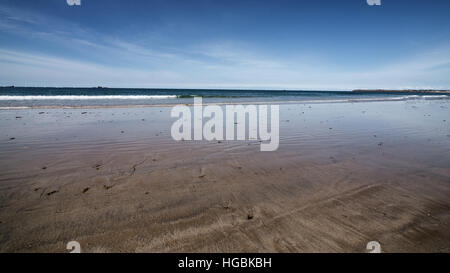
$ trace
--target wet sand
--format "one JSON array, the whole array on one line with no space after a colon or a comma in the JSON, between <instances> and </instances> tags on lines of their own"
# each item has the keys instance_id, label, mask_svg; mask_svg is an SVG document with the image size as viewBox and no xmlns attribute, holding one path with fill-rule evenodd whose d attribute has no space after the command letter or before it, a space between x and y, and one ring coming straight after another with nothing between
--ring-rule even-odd
<instances>
[{"instance_id":1,"label":"wet sand","mask_svg":"<svg viewBox=\"0 0 450 273\"><path fill-rule=\"evenodd\" d=\"M450 100L409 101L320 104L288 104L280 106L280 148L274 152L260 152L259 141L174 141L170 136L170 107L89 109L30 109L0 110L0 252L67 252L66 243L73 240L79 241L84 252L365 252L368 241L379 241L383 252L450 252Z\"/></svg>"}]
</instances>

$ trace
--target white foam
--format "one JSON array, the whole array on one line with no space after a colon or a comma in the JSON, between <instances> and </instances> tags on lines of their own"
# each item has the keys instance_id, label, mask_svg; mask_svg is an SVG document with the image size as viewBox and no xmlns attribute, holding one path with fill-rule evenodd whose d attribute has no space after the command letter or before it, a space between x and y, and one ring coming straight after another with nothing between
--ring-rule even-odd
<instances>
[{"instance_id":1,"label":"white foam","mask_svg":"<svg viewBox=\"0 0 450 273\"><path fill-rule=\"evenodd\" d=\"M427 99L435 99L444 98L448 98L448 95L423 95L422 98Z\"/></svg>"},{"instance_id":2,"label":"white foam","mask_svg":"<svg viewBox=\"0 0 450 273\"><path fill-rule=\"evenodd\" d=\"M52 96L40 95L35 96L29 95L22 96L0 95L0 101L10 101L33 100L137 100L160 99L165 99L176 98L176 95L91 95L93 96L87 95L56 95Z\"/></svg>"},{"instance_id":3,"label":"white foam","mask_svg":"<svg viewBox=\"0 0 450 273\"><path fill-rule=\"evenodd\" d=\"M170 99L177 98L177 95L35 95L37 96L29 95L22 96L16 95L0 95L0 101L26 101L37 100L41 101L50 100L147 100ZM388 101L395 101L418 100L448 99L450 96L446 95L407 95L405 96L397 96L377 97L355 98L333 99L334 98L324 99L302 100L302 99L290 101L292 102L305 103L328 103L351 102L365 102ZM283 101L275 101L279 103Z\"/></svg>"}]
</instances>

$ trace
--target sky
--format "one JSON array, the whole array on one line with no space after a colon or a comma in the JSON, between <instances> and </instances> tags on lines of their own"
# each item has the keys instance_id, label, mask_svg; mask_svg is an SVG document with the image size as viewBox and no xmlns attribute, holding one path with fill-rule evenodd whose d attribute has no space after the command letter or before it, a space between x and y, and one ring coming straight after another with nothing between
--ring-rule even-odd
<instances>
[{"instance_id":1,"label":"sky","mask_svg":"<svg viewBox=\"0 0 450 273\"><path fill-rule=\"evenodd\" d=\"M317 90L348 90L360 88L419 88L450 89L450 0L381 0L381 6L370 6L363 0L285 0L270 1L232 0L159 0L81 0L81 5L68 5L66 0L0 0L0 85L32 86L81 87L100 86L142 88L203 88Z\"/></svg>"}]
</instances>

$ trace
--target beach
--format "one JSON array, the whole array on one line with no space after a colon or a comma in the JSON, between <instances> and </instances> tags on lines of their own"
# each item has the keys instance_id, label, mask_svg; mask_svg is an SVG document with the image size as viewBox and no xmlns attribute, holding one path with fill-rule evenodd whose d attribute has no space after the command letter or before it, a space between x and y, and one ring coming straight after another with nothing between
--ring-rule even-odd
<instances>
[{"instance_id":1,"label":"beach","mask_svg":"<svg viewBox=\"0 0 450 273\"><path fill-rule=\"evenodd\" d=\"M450 252L450 99L416 100L309 102L280 103L280 143L277 151L261 153L259 140L231 141L176 141L171 137L170 128L175 119L170 117L171 105L131 106L48 107L4 108L0 113L0 252L68 252L66 245L70 240L79 242L83 252L367 252L367 242L379 241L382 252Z\"/></svg>"}]
</instances>

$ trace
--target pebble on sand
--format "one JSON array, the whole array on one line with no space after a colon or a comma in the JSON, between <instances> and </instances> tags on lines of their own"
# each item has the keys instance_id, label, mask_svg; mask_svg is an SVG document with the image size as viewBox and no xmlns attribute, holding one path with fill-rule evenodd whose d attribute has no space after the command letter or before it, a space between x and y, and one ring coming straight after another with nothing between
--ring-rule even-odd
<instances>
[{"instance_id":1,"label":"pebble on sand","mask_svg":"<svg viewBox=\"0 0 450 273\"><path fill-rule=\"evenodd\" d=\"M55 190L50 192L49 192L45 195L49 196L54 194L58 192L59 191Z\"/></svg>"}]
</instances>

